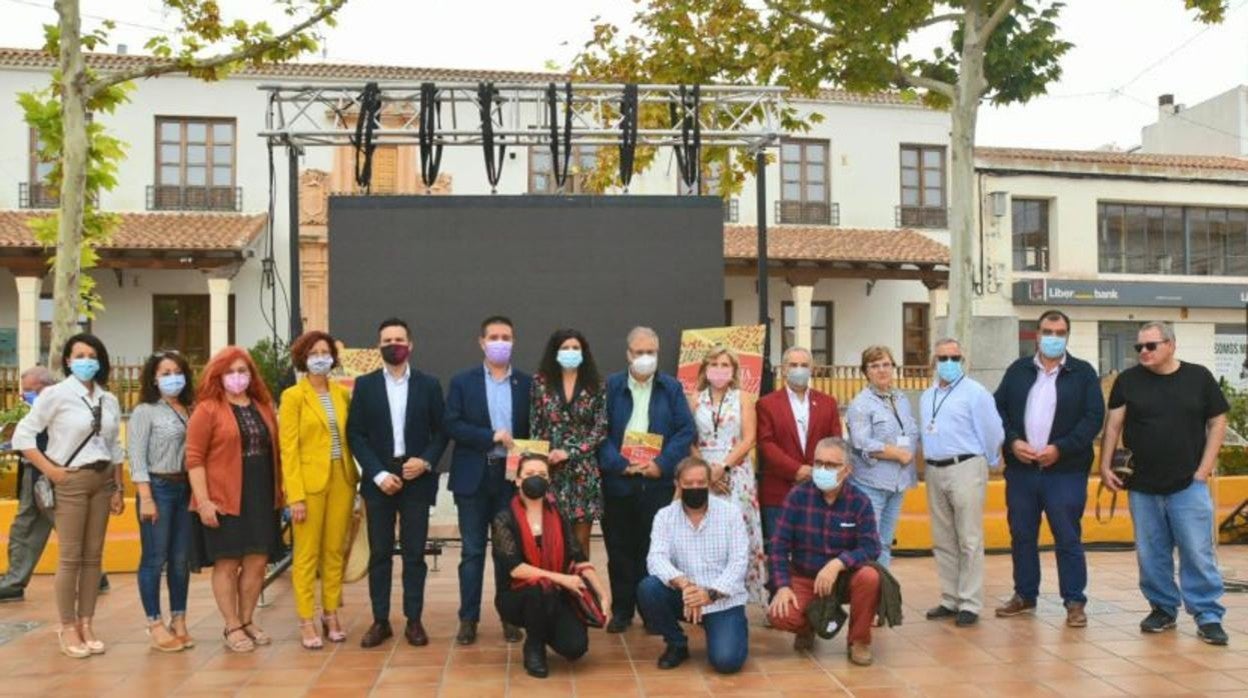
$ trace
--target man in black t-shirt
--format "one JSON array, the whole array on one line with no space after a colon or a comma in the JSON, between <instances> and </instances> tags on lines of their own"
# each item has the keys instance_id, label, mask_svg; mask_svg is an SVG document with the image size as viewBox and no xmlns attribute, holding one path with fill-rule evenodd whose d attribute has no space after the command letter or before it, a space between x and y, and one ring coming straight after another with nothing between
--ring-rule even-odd
<instances>
[{"instance_id":1,"label":"man in black t-shirt","mask_svg":"<svg viewBox=\"0 0 1248 698\"><path fill-rule=\"evenodd\" d=\"M1180 602L1195 617L1198 638L1210 644L1227 645L1228 638L1220 623L1226 609L1218 602L1224 591L1213 548L1214 507L1206 480L1212 476L1226 429L1229 406L1212 374L1205 367L1177 360L1174 330L1167 323L1151 322L1141 326L1136 346L1140 364L1121 373L1111 389L1101 452L1101 478L1112 491L1128 490L1140 575L1140 588L1153 610L1140 624L1141 632L1156 633L1174 628ZM1112 457L1121 433L1124 446L1132 452L1133 474L1125 484L1111 471ZM1173 559L1176 546L1179 553L1179 585L1175 583Z\"/></svg>"}]
</instances>

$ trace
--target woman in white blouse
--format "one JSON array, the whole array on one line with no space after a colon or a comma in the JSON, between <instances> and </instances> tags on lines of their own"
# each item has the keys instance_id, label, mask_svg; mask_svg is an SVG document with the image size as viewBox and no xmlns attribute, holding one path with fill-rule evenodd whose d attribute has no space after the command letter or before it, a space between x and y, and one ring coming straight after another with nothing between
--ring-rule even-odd
<instances>
[{"instance_id":1,"label":"woman in white blouse","mask_svg":"<svg viewBox=\"0 0 1248 698\"><path fill-rule=\"evenodd\" d=\"M62 350L61 369L67 378L44 391L14 432L13 445L53 486L55 498L55 523L59 544L59 562L55 578L56 599L61 622L58 632L61 652L76 659L104 653L106 647L91 630L101 575L101 561L109 513L120 515L124 509L120 464L125 460L119 441L120 407L116 398L106 390L110 367L108 353L100 339L86 333L71 336ZM36 436L46 430L48 439L46 452L38 450Z\"/></svg>"}]
</instances>

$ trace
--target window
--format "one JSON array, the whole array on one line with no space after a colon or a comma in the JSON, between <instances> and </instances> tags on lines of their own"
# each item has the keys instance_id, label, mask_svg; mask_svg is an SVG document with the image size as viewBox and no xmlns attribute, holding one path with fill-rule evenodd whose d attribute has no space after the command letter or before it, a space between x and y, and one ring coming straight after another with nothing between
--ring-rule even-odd
<instances>
[{"instance_id":1,"label":"window","mask_svg":"<svg viewBox=\"0 0 1248 698\"><path fill-rule=\"evenodd\" d=\"M235 183L235 159L236 125L234 119L208 119L177 117L157 117L156 185L148 207L157 210L237 210Z\"/></svg>"},{"instance_id":2,"label":"window","mask_svg":"<svg viewBox=\"0 0 1248 698\"><path fill-rule=\"evenodd\" d=\"M781 144L781 200L777 203L776 221L782 224L808 224L827 225L832 224L828 170L828 159L829 147L827 141L796 140L786 139Z\"/></svg>"},{"instance_id":3,"label":"window","mask_svg":"<svg viewBox=\"0 0 1248 698\"><path fill-rule=\"evenodd\" d=\"M1135 365L1139 360L1133 346L1138 336L1139 322L1098 322L1099 368L1099 372L1102 376L1115 371L1120 372Z\"/></svg>"},{"instance_id":4,"label":"window","mask_svg":"<svg viewBox=\"0 0 1248 698\"><path fill-rule=\"evenodd\" d=\"M558 192L552 165L553 161L550 149L546 147L532 147L529 151L529 194L554 194ZM597 146L573 146L568 162L569 171L564 190L565 194L584 193L588 176L597 166L598 150Z\"/></svg>"},{"instance_id":5,"label":"window","mask_svg":"<svg viewBox=\"0 0 1248 698\"><path fill-rule=\"evenodd\" d=\"M718 160L706 165L701 178L701 195L706 195L723 197L723 176L724 164ZM737 223L739 218L739 201L734 197L723 199L723 223ZM683 179L677 176L677 193L682 196L697 195L698 191L697 183L691 186L684 183Z\"/></svg>"},{"instance_id":6,"label":"window","mask_svg":"<svg viewBox=\"0 0 1248 698\"><path fill-rule=\"evenodd\" d=\"M192 365L203 365L210 358L210 297L206 294L191 295L153 295L153 351L165 349L175 349L184 355ZM233 294L229 298L228 321L228 343L234 344L235 305Z\"/></svg>"},{"instance_id":7,"label":"window","mask_svg":"<svg viewBox=\"0 0 1248 698\"><path fill-rule=\"evenodd\" d=\"M1043 200L1013 199L1012 206L1013 267L1017 271L1049 271L1049 201Z\"/></svg>"},{"instance_id":8,"label":"window","mask_svg":"<svg viewBox=\"0 0 1248 698\"><path fill-rule=\"evenodd\" d=\"M903 350L902 362L904 366L927 366L929 361L930 307L928 303L903 303Z\"/></svg>"},{"instance_id":9,"label":"window","mask_svg":"<svg viewBox=\"0 0 1248 698\"><path fill-rule=\"evenodd\" d=\"M817 365L831 365L834 356L832 328L833 302L812 302L811 331L811 342L812 364ZM794 345L796 332L796 309L792 301L782 301L782 352Z\"/></svg>"},{"instance_id":10,"label":"window","mask_svg":"<svg viewBox=\"0 0 1248 698\"><path fill-rule=\"evenodd\" d=\"M1024 357L1035 356L1038 350L1038 321L1026 321L1020 320L1018 331L1018 355L1020 358Z\"/></svg>"},{"instance_id":11,"label":"window","mask_svg":"<svg viewBox=\"0 0 1248 698\"><path fill-rule=\"evenodd\" d=\"M1218 276L1248 276L1248 209L1239 209L1100 203L1098 207L1099 270L1104 273L1179 274Z\"/></svg>"},{"instance_id":12,"label":"window","mask_svg":"<svg viewBox=\"0 0 1248 698\"><path fill-rule=\"evenodd\" d=\"M904 227L947 228L947 203L945 186L946 176L946 152L944 146L903 145L900 150L901 178L901 203L898 213L898 225Z\"/></svg>"}]
</instances>

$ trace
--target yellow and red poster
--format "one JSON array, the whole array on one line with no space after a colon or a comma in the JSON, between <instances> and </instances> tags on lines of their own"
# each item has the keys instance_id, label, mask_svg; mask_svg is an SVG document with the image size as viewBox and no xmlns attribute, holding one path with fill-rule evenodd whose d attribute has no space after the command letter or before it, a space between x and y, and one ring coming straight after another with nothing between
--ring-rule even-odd
<instances>
[{"instance_id":1,"label":"yellow and red poster","mask_svg":"<svg viewBox=\"0 0 1248 698\"><path fill-rule=\"evenodd\" d=\"M360 348L346 348L339 342L338 350L341 373L334 376L338 382L349 390L353 389L355 379L363 375L383 367L383 363L378 347Z\"/></svg>"},{"instance_id":2,"label":"yellow and red poster","mask_svg":"<svg viewBox=\"0 0 1248 698\"><path fill-rule=\"evenodd\" d=\"M763 325L691 329L682 331L680 353L677 375L686 393L692 393L696 386L696 382L701 363L709 349L718 345L725 346L735 352L740 363L741 372L740 379L741 389L756 396L759 392L763 369L763 346L765 329Z\"/></svg>"}]
</instances>

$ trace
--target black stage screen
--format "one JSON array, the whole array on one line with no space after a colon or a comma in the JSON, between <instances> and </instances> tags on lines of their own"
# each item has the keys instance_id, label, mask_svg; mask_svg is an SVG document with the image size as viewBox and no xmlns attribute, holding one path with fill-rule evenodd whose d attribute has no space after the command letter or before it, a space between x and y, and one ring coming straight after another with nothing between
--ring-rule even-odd
<instances>
[{"instance_id":1,"label":"black stage screen","mask_svg":"<svg viewBox=\"0 0 1248 698\"><path fill-rule=\"evenodd\" d=\"M660 369L674 373L681 329L723 325L724 316L722 202L716 197L667 196L390 196L331 198L329 210L329 314L332 333L350 347L375 346L378 322L391 315L410 323L415 338L414 365L438 377L445 387L452 373L483 361L476 342L483 317L501 313L515 321L517 334L512 363L522 370L533 372L549 334L558 327L575 327L586 335L603 374L625 367L625 336L631 327L641 324L655 328L661 336Z\"/></svg>"}]
</instances>

